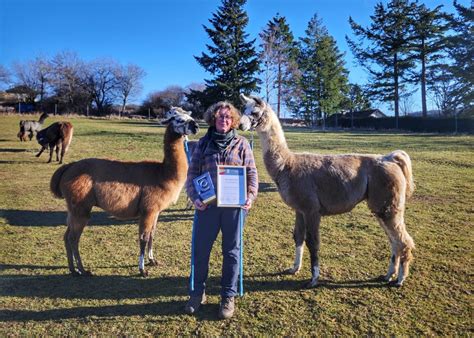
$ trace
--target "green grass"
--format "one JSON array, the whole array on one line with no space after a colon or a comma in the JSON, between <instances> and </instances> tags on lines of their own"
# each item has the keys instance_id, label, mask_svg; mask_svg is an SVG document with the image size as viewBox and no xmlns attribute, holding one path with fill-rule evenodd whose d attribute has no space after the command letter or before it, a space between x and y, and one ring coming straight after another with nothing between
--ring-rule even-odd
<instances>
[{"instance_id":1,"label":"green grass","mask_svg":"<svg viewBox=\"0 0 474 338\"><path fill-rule=\"evenodd\" d=\"M396 149L405 149L411 155L417 189L407 206L406 219L408 230L416 242L415 258L410 275L402 289L389 287L372 279L386 272L389 256L389 245L384 233L363 203L347 214L324 218L321 227L321 286L308 290L300 288L310 276L308 254L305 250L303 269L298 276L283 276L275 273L291 266L294 252L292 236L293 213L281 200L263 165L259 140L255 137L255 154L261 185L259 196L248 218L245 230L245 296L237 301L237 314L229 321L217 321L221 259L219 241L215 245L212 253L208 286L209 302L197 316L184 315L183 308L187 297L192 217L192 212L184 210L185 196L183 191L178 202L159 217L154 251L161 265L151 269L149 278L138 277L138 227L134 221L117 221L99 209L94 209L92 221L81 237L81 252L84 264L96 275L90 278L73 278L68 273L63 238L66 213L64 200L54 199L49 191L49 179L59 165L46 163L48 153L34 158L38 147L35 141L20 143L16 138L19 116L0 116L0 335L190 335L362 335L471 335L473 326L472 267L474 173L473 136L383 133L315 132L293 129L285 133L291 150L327 153L386 153ZM107 157L125 160L162 159L163 127L143 121L113 120L94 120L71 118L76 131L65 163L88 157ZM47 126L58 118L47 119Z\"/></svg>"}]
</instances>

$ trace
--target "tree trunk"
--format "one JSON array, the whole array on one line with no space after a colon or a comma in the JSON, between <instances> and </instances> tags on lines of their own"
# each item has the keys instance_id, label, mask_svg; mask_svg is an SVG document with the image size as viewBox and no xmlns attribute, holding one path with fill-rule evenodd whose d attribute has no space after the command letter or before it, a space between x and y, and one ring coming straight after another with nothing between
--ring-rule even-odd
<instances>
[{"instance_id":1,"label":"tree trunk","mask_svg":"<svg viewBox=\"0 0 474 338\"><path fill-rule=\"evenodd\" d=\"M394 56L394 98L395 118L395 129L398 129L399 111L399 93L398 72L398 64L397 53L395 53Z\"/></svg>"},{"instance_id":2,"label":"tree trunk","mask_svg":"<svg viewBox=\"0 0 474 338\"><path fill-rule=\"evenodd\" d=\"M278 79L277 100L277 116L279 120L280 118L280 114L281 96L281 87L282 83L281 74L282 70L281 69L281 64L278 64Z\"/></svg>"},{"instance_id":3,"label":"tree trunk","mask_svg":"<svg viewBox=\"0 0 474 338\"><path fill-rule=\"evenodd\" d=\"M421 90L422 110L422 114L423 118L426 118L427 116L426 94L426 58L424 48L425 50L425 43L424 39L422 39L421 64L422 67L421 72Z\"/></svg>"}]
</instances>

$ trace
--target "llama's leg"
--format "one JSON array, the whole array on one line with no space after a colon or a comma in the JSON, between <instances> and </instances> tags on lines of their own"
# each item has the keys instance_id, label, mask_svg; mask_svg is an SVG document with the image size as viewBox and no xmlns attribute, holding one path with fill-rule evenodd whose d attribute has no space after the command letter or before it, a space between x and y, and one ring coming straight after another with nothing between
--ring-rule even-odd
<instances>
[{"instance_id":1,"label":"llama's leg","mask_svg":"<svg viewBox=\"0 0 474 338\"><path fill-rule=\"evenodd\" d=\"M408 233L404 222L403 212L398 212L383 218L383 222L386 230L393 242L391 264L393 263L393 272L389 269L387 276L387 278L389 274L394 275L398 272L398 276L396 286L402 286L409 273L409 265L413 258L412 251L414 248L414 242L412 238Z\"/></svg>"},{"instance_id":2,"label":"llama's leg","mask_svg":"<svg viewBox=\"0 0 474 338\"><path fill-rule=\"evenodd\" d=\"M67 255L68 265L69 270L72 275L73 273L73 275L77 273L74 266L74 259L71 244L69 241L69 214L68 217L68 222L67 220L68 225L66 231L64 235L64 241Z\"/></svg>"},{"instance_id":3,"label":"llama's leg","mask_svg":"<svg viewBox=\"0 0 474 338\"><path fill-rule=\"evenodd\" d=\"M59 164L62 164L63 162L64 157L65 153L67 150L67 145L64 139L62 142L57 144L57 160L59 160ZM61 152L60 159L58 159L59 146L61 145Z\"/></svg>"},{"instance_id":4,"label":"llama's leg","mask_svg":"<svg viewBox=\"0 0 474 338\"><path fill-rule=\"evenodd\" d=\"M319 228L321 216L315 212L310 212L304 215L304 219L306 227L306 244L308 248L310 254L311 264L311 271L312 275L311 280L304 286L307 288L311 288L316 286L320 275L319 257L320 239Z\"/></svg>"},{"instance_id":5,"label":"llama's leg","mask_svg":"<svg viewBox=\"0 0 474 338\"><path fill-rule=\"evenodd\" d=\"M91 276L90 271L86 271L83 266L79 251L79 244L80 238L84 228L87 224L89 217L83 216L79 216L70 214L68 217L68 225L69 229L68 236L68 241L70 244L73 255L78 271L79 275L86 276Z\"/></svg>"},{"instance_id":6,"label":"llama's leg","mask_svg":"<svg viewBox=\"0 0 474 338\"><path fill-rule=\"evenodd\" d=\"M50 152L49 159L47 163L51 163L54 150L54 144L50 144L49 146Z\"/></svg>"},{"instance_id":7,"label":"llama's leg","mask_svg":"<svg viewBox=\"0 0 474 338\"><path fill-rule=\"evenodd\" d=\"M145 250L152 236L153 228L155 227L158 216L158 213L154 213L148 212L150 213L145 213L140 217L139 234L140 249L139 262L139 268L140 274L144 277L148 277L148 272L145 268L144 260L145 254Z\"/></svg>"},{"instance_id":8,"label":"llama's leg","mask_svg":"<svg viewBox=\"0 0 474 338\"><path fill-rule=\"evenodd\" d=\"M293 267L288 269L283 272L289 274L296 274L300 271L302 263L302 259L304 250L304 243L306 231L304 221L303 215L297 211L295 214L295 224L293 233L293 237L295 244L295 255Z\"/></svg>"},{"instance_id":9,"label":"llama's leg","mask_svg":"<svg viewBox=\"0 0 474 338\"><path fill-rule=\"evenodd\" d=\"M156 222L155 225L151 233L150 238L148 242L147 249L149 264L151 266L158 266L158 261L154 258L153 251L153 241L156 230Z\"/></svg>"},{"instance_id":10,"label":"llama's leg","mask_svg":"<svg viewBox=\"0 0 474 338\"><path fill-rule=\"evenodd\" d=\"M396 242L391 233L385 225L385 224L382 218L376 216L376 217L379 222L379 223L384 230L389 240L391 247L391 255L390 257L388 270L386 275L384 276L384 280L387 282L391 282L394 277L398 274L400 260L400 256L396 254L397 251L396 246Z\"/></svg>"},{"instance_id":11,"label":"llama's leg","mask_svg":"<svg viewBox=\"0 0 474 338\"><path fill-rule=\"evenodd\" d=\"M42 146L40 150L36 155L36 157L38 157L42 154L45 149L46 151L46 146Z\"/></svg>"},{"instance_id":12,"label":"llama's leg","mask_svg":"<svg viewBox=\"0 0 474 338\"><path fill-rule=\"evenodd\" d=\"M33 137L33 131L30 131L29 134L29 140L31 141Z\"/></svg>"},{"instance_id":13,"label":"llama's leg","mask_svg":"<svg viewBox=\"0 0 474 338\"><path fill-rule=\"evenodd\" d=\"M59 152L60 148L59 150L60 143L58 142L55 147L56 147L56 161L59 162L60 165L62 162L62 156L61 158L61 162L59 156Z\"/></svg>"}]
</instances>

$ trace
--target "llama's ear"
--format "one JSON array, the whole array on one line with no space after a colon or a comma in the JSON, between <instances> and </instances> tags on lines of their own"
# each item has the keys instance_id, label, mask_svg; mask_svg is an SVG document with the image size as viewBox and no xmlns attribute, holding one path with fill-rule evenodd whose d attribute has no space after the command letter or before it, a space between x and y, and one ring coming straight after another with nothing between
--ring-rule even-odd
<instances>
[{"instance_id":1,"label":"llama's ear","mask_svg":"<svg viewBox=\"0 0 474 338\"><path fill-rule=\"evenodd\" d=\"M258 104L256 105L263 106L265 104L263 100L261 98L252 96L252 99Z\"/></svg>"},{"instance_id":2,"label":"llama's ear","mask_svg":"<svg viewBox=\"0 0 474 338\"><path fill-rule=\"evenodd\" d=\"M160 123L166 125L170 123L174 118L174 116L170 116L172 117L166 117L161 120Z\"/></svg>"},{"instance_id":3,"label":"llama's ear","mask_svg":"<svg viewBox=\"0 0 474 338\"><path fill-rule=\"evenodd\" d=\"M239 96L242 102L242 103L246 104L250 102L251 100L252 102L251 98L248 97L242 93Z\"/></svg>"}]
</instances>

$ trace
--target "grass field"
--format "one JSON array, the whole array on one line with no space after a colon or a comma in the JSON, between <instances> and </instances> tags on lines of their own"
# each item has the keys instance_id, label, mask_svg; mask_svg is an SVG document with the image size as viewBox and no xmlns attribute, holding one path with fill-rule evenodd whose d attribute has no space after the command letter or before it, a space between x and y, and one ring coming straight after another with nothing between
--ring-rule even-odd
<instances>
[{"instance_id":1,"label":"grass field","mask_svg":"<svg viewBox=\"0 0 474 338\"><path fill-rule=\"evenodd\" d=\"M38 148L36 141L20 143L16 138L19 116L0 116L0 336L36 335L226 335L276 335L280 336L313 335L472 335L473 324L472 263L474 188L474 136L381 133L315 132L293 129L285 132L291 150L327 153L386 153L396 149L405 149L412 158L416 187L415 195L408 203L406 214L407 228L417 244L411 274L402 288L390 287L374 279L387 271L390 244L363 202L348 214L324 218L321 227L321 285L313 290L301 289L303 283L310 277L309 258L305 250L303 270L296 277L276 274L292 265L294 250L292 237L293 213L281 200L263 165L259 140L255 137L255 154L260 177L259 196L248 218L245 230L245 296L237 300L237 314L229 321L217 321L221 259L219 241L213 248L208 285L209 302L197 316L184 315L183 309L187 296L192 218L193 212L185 210L185 196L183 191L177 204L159 216L154 252L161 264L150 270L150 278L138 277L138 228L135 222L115 220L99 209L94 209L90 226L86 227L81 240L81 253L85 266L95 274L90 278L74 278L69 275L63 241L66 213L64 200L54 199L49 191L49 179L59 165L46 163L47 153L38 159L34 155ZM161 159L164 127L144 121L118 120L96 120L71 118L75 131L70 151L65 158L66 163L88 157L106 157L126 160ZM46 121L47 125L58 119L52 117Z\"/></svg>"}]
</instances>

